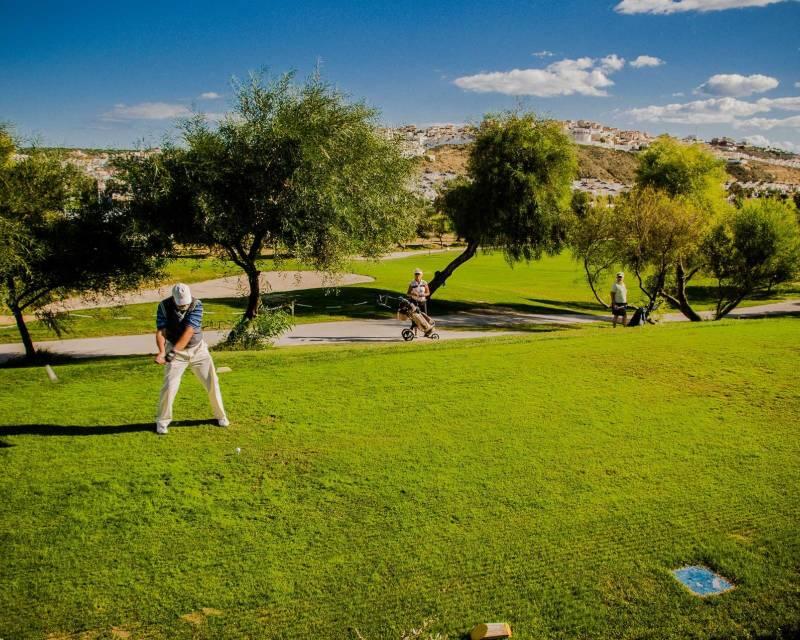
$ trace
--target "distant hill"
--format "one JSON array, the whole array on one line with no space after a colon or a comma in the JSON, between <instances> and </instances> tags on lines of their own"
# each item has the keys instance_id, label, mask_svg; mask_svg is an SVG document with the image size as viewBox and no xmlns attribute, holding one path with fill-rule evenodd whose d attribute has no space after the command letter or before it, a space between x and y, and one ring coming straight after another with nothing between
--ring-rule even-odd
<instances>
[{"instance_id":1,"label":"distant hill","mask_svg":"<svg viewBox=\"0 0 800 640\"><path fill-rule=\"evenodd\" d=\"M579 165L579 178L592 178L625 184L631 184L634 179L637 162L635 153L592 146L577 146ZM420 160L420 172L442 174L461 174L465 172L470 145L445 145L430 149Z\"/></svg>"},{"instance_id":2,"label":"distant hill","mask_svg":"<svg viewBox=\"0 0 800 640\"><path fill-rule=\"evenodd\" d=\"M577 147L579 166L579 175L581 179L592 178L625 184L632 184L635 178L635 173L637 165L637 158L636 153L593 146L579 145Z\"/></svg>"},{"instance_id":3,"label":"distant hill","mask_svg":"<svg viewBox=\"0 0 800 640\"><path fill-rule=\"evenodd\" d=\"M637 153L595 146L577 145L580 179L594 179L630 185L634 182L637 163ZM731 179L740 182L781 182L791 184L800 184L800 169L771 164L766 161L752 161L744 164L726 164L726 170ZM424 174L444 175L461 174L465 172L470 145L445 145L429 149L425 156L420 158L420 172Z\"/></svg>"}]
</instances>

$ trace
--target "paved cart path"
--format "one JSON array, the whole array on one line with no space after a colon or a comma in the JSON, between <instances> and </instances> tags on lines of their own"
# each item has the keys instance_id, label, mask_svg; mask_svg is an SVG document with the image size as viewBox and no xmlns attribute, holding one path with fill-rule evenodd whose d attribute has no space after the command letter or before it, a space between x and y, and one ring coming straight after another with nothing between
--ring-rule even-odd
<instances>
[{"instance_id":1,"label":"paved cart path","mask_svg":"<svg viewBox=\"0 0 800 640\"><path fill-rule=\"evenodd\" d=\"M341 344L390 343L403 342L400 331L409 324L393 320L356 320L352 321L311 323L298 325L275 342L278 347L330 344ZM73 339L37 342L36 347L53 353L81 357L140 355L156 353L154 334ZM498 336L509 332L489 330L462 331L446 329L446 319L441 319L439 333L441 340ZM0 363L24 353L23 344L1 344L0 349ZM224 339L227 331L204 331L204 338L212 346ZM419 337L416 342L430 343L434 341Z\"/></svg>"},{"instance_id":2,"label":"paved cart path","mask_svg":"<svg viewBox=\"0 0 800 640\"><path fill-rule=\"evenodd\" d=\"M560 324L591 323L603 320L595 316L571 314L551 314L512 312L476 311L436 317L437 332L442 340L500 336L514 332L514 325L525 324ZM275 342L278 347L330 344L343 344L386 343L403 342L400 331L410 323L392 319L356 320L299 324ZM154 333L139 335L71 339L37 342L36 347L55 353L81 357L139 355L155 353ZM0 344L0 363L24 353L23 345L19 344ZM209 345L215 345L223 339L227 331L205 331L204 336ZM429 343L433 341L421 337L416 341Z\"/></svg>"},{"instance_id":3,"label":"paved cart path","mask_svg":"<svg viewBox=\"0 0 800 640\"><path fill-rule=\"evenodd\" d=\"M494 337L514 333L515 326L535 324L559 324L566 325L608 322L608 316L560 313L529 313L507 309L487 309L436 317L438 332L442 340ZM392 319L358 320L299 324L275 342L278 347L313 345L388 343L403 342L399 332L408 324ZM36 347L55 353L80 357L142 355L156 353L153 333L142 335L73 339L37 342ZM731 314L730 318L753 318L779 315L800 314L800 300L790 300L778 303L743 308ZM24 353L23 346L19 343L0 345L0 363ZM224 339L225 331L205 331L206 341L213 345ZM661 317L662 321L681 321L686 319L680 314L669 313ZM418 342L429 343L433 341L419 337Z\"/></svg>"}]
</instances>

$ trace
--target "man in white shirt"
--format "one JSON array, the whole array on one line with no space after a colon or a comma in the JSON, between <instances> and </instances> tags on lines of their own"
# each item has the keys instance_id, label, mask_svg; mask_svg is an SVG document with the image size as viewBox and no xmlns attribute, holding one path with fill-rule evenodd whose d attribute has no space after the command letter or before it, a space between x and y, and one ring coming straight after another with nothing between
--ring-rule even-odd
<instances>
[{"instance_id":1,"label":"man in white shirt","mask_svg":"<svg viewBox=\"0 0 800 640\"><path fill-rule=\"evenodd\" d=\"M612 321L614 329L620 316L624 327L627 323L627 289L624 283L624 273L619 271L616 275L616 281L611 288L611 299Z\"/></svg>"},{"instance_id":2,"label":"man in white shirt","mask_svg":"<svg viewBox=\"0 0 800 640\"><path fill-rule=\"evenodd\" d=\"M428 316L427 309L427 301L430 295L430 290L427 281L422 278L423 273L421 269L417 268L414 272L414 278L408 286L407 294L424 315ZM416 334L416 328L412 321L412 328Z\"/></svg>"}]
</instances>

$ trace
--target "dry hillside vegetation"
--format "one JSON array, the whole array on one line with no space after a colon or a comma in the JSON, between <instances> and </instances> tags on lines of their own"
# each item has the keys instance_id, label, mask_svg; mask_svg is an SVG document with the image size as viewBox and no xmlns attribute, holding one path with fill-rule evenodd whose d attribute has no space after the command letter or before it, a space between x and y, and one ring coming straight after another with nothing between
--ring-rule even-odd
<instances>
[{"instance_id":1,"label":"dry hillside vegetation","mask_svg":"<svg viewBox=\"0 0 800 640\"><path fill-rule=\"evenodd\" d=\"M626 184L634 183L637 163L636 153L599 147L581 145L577 147L579 165L579 175L580 179L593 178ZM800 169L771 164L767 162L751 162L743 165L727 164L726 169L731 178L740 182L778 182L792 184L800 184ZM460 175L465 174L470 145L445 145L430 149L426 155L419 159L419 172L454 173Z\"/></svg>"},{"instance_id":2,"label":"dry hillside vegetation","mask_svg":"<svg viewBox=\"0 0 800 640\"><path fill-rule=\"evenodd\" d=\"M579 178L594 178L629 184L633 182L635 176L636 160L635 154L628 152L608 149L600 147L578 146L579 172ZM447 145L431 149L420 161L420 172L430 172L463 174L466 170L466 166L470 145Z\"/></svg>"},{"instance_id":3,"label":"dry hillside vegetation","mask_svg":"<svg viewBox=\"0 0 800 640\"><path fill-rule=\"evenodd\" d=\"M420 167L421 171L429 171L443 173L451 172L460 175L466 173L466 165L469 153L470 145L443 145L429 150L420 160Z\"/></svg>"},{"instance_id":4,"label":"dry hillside vegetation","mask_svg":"<svg viewBox=\"0 0 800 640\"><path fill-rule=\"evenodd\" d=\"M592 146L577 146L579 165L579 178L592 178L625 184L632 184L635 178L635 173L637 165L637 155L631 152Z\"/></svg>"},{"instance_id":5,"label":"dry hillside vegetation","mask_svg":"<svg viewBox=\"0 0 800 640\"><path fill-rule=\"evenodd\" d=\"M772 171L773 166L760 163L742 164L732 164L728 163L726 166L726 171L731 178L739 182L774 182L776 178Z\"/></svg>"},{"instance_id":6,"label":"dry hillside vegetation","mask_svg":"<svg viewBox=\"0 0 800 640\"><path fill-rule=\"evenodd\" d=\"M773 181L781 183L794 184L800 184L800 169L786 166L763 163L751 163L751 166L758 166L769 172L773 177Z\"/></svg>"}]
</instances>

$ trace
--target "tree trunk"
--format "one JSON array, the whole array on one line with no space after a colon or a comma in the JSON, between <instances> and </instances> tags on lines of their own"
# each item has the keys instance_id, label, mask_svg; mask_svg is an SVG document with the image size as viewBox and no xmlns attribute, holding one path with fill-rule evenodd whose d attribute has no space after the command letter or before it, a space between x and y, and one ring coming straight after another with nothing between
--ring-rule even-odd
<instances>
[{"instance_id":1,"label":"tree trunk","mask_svg":"<svg viewBox=\"0 0 800 640\"><path fill-rule=\"evenodd\" d=\"M702 321L702 317L690 306L686 292L686 286L689 279L681 262L676 265L676 297L680 311L690 320L694 322Z\"/></svg>"},{"instance_id":2,"label":"tree trunk","mask_svg":"<svg viewBox=\"0 0 800 640\"><path fill-rule=\"evenodd\" d=\"M7 303L11 311L14 318L25 349L25 357L29 360L33 359L36 353L34 346L24 319L22 311L14 297L14 293L15 289L13 280L10 277L7 281L7 285L10 295Z\"/></svg>"},{"instance_id":3,"label":"tree trunk","mask_svg":"<svg viewBox=\"0 0 800 640\"><path fill-rule=\"evenodd\" d=\"M740 293L734 298L730 300L721 308L718 303L717 311L714 318L715 320L719 320L723 318L736 308L742 301L746 297L747 293Z\"/></svg>"},{"instance_id":4,"label":"tree trunk","mask_svg":"<svg viewBox=\"0 0 800 640\"><path fill-rule=\"evenodd\" d=\"M459 266L470 259L475 255L479 245L478 241L469 241L465 250L445 267L444 270L436 272L434 277L429 284L430 293L431 297L437 289L444 285L446 281Z\"/></svg>"},{"instance_id":5,"label":"tree trunk","mask_svg":"<svg viewBox=\"0 0 800 640\"><path fill-rule=\"evenodd\" d=\"M260 295L260 280L259 282L260 272L258 269L254 268L247 271L247 276L249 288L248 305L245 314L245 319L252 320L257 315L260 305L261 300Z\"/></svg>"},{"instance_id":6,"label":"tree trunk","mask_svg":"<svg viewBox=\"0 0 800 640\"><path fill-rule=\"evenodd\" d=\"M658 295L663 295L661 289L665 280L665 274L663 270L659 273L657 280L655 289L651 291L645 288L642 276L638 266L634 266L634 273L637 279L640 290L643 292L648 299L647 311L652 314L658 299Z\"/></svg>"},{"instance_id":7,"label":"tree trunk","mask_svg":"<svg viewBox=\"0 0 800 640\"><path fill-rule=\"evenodd\" d=\"M584 268L587 280L587 281L594 296L600 305L605 309L610 309L610 305L606 304L600 296L597 291L595 284L596 277L593 277L589 268L588 259L585 258L583 261Z\"/></svg>"}]
</instances>

